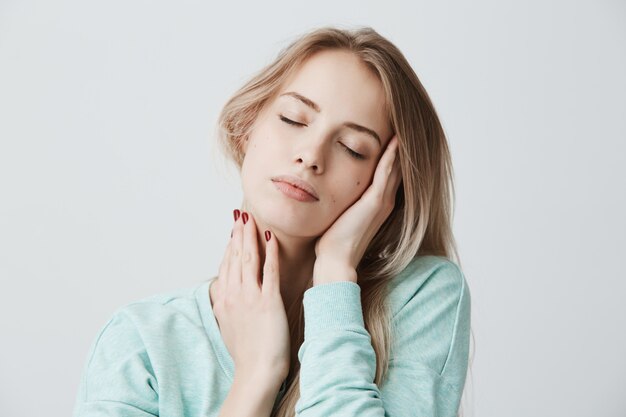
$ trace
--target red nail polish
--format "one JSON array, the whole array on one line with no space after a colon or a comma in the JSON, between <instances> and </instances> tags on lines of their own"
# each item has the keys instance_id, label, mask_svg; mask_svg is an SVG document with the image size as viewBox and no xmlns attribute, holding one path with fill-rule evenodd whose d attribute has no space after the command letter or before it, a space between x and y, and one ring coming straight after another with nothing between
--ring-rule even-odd
<instances>
[{"instance_id":1,"label":"red nail polish","mask_svg":"<svg viewBox=\"0 0 626 417\"><path fill-rule=\"evenodd\" d=\"M243 222L245 225L248 219L248 215L245 211L242 214Z\"/></svg>"},{"instance_id":2,"label":"red nail polish","mask_svg":"<svg viewBox=\"0 0 626 417\"><path fill-rule=\"evenodd\" d=\"M271 237L271 233L268 229L267 231L266 229L265 234L266 241L269 241Z\"/></svg>"},{"instance_id":3,"label":"red nail polish","mask_svg":"<svg viewBox=\"0 0 626 417\"><path fill-rule=\"evenodd\" d=\"M237 209L236 208L233 212L235 222L236 220L237 222L237 218L238 219L240 215L240 211Z\"/></svg>"}]
</instances>

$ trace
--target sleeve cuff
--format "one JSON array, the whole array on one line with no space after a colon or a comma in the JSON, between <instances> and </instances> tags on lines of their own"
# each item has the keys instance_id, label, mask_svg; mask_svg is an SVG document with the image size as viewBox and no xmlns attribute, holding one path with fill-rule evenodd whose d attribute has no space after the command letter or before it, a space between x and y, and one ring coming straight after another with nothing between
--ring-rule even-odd
<instances>
[{"instance_id":1,"label":"sleeve cuff","mask_svg":"<svg viewBox=\"0 0 626 417\"><path fill-rule=\"evenodd\" d=\"M365 328L361 300L361 288L357 283L350 281L338 281L314 286L304 291L303 301L305 324L305 340L324 333L339 330L350 330L361 331Z\"/></svg>"}]
</instances>

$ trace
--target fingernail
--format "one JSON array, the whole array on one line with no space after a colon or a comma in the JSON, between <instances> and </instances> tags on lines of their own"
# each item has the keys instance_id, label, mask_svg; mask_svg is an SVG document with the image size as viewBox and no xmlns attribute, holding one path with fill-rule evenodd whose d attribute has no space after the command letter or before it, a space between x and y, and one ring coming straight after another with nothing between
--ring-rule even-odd
<instances>
[{"instance_id":1,"label":"fingernail","mask_svg":"<svg viewBox=\"0 0 626 417\"><path fill-rule=\"evenodd\" d=\"M242 215L243 222L245 225L248 219L248 214L244 211Z\"/></svg>"},{"instance_id":2,"label":"fingernail","mask_svg":"<svg viewBox=\"0 0 626 417\"><path fill-rule=\"evenodd\" d=\"M266 229L265 234L266 241L269 241L271 237L271 233L268 229L267 231Z\"/></svg>"},{"instance_id":3,"label":"fingernail","mask_svg":"<svg viewBox=\"0 0 626 417\"><path fill-rule=\"evenodd\" d=\"M234 219L236 222L239 217L240 215L240 210L236 209L233 212Z\"/></svg>"}]
</instances>

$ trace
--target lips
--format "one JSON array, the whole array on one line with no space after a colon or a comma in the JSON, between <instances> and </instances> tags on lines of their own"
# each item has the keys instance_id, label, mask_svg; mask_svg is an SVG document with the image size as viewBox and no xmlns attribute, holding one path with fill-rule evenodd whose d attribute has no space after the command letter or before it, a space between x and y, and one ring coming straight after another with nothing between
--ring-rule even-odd
<instances>
[{"instance_id":1,"label":"lips","mask_svg":"<svg viewBox=\"0 0 626 417\"><path fill-rule=\"evenodd\" d=\"M315 190L311 184L295 176L289 175L279 175L271 178L272 181L279 181L287 183L293 185L293 186L302 190L310 195L317 200L320 200Z\"/></svg>"}]
</instances>

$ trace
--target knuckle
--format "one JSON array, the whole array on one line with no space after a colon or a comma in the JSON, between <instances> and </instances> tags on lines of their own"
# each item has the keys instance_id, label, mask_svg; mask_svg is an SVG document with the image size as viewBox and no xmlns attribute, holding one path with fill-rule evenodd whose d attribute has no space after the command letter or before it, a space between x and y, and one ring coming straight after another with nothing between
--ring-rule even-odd
<instances>
[{"instance_id":1,"label":"knuckle","mask_svg":"<svg viewBox=\"0 0 626 417\"><path fill-rule=\"evenodd\" d=\"M223 308L227 310L231 309L234 305L234 300L232 297L228 296L227 296L222 300L221 304Z\"/></svg>"},{"instance_id":2,"label":"knuckle","mask_svg":"<svg viewBox=\"0 0 626 417\"><path fill-rule=\"evenodd\" d=\"M245 251L245 252L243 255L242 261L245 263L250 263L252 260L252 253L249 251Z\"/></svg>"},{"instance_id":3,"label":"knuckle","mask_svg":"<svg viewBox=\"0 0 626 417\"><path fill-rule=\"evenodd\" d=\"M221 299L217 300L216 300L213 305L213 310L217 313L221 313L223 310L223 300Z\"/></svg>"}]
</instances>

